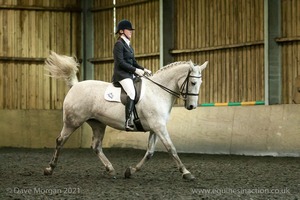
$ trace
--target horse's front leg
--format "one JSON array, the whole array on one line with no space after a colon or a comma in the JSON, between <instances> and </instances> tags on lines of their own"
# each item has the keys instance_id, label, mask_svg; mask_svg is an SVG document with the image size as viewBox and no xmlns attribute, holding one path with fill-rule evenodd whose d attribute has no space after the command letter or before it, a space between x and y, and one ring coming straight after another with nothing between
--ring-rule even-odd
<instances>
[{"instance_id":1,"label":"horse's front leg","mask_svg":"<svg viewBox=\"0 0 300 200\"><path fill-rule=\"evenodd\" d=\"M167 150L175 161L179 170L182 174L182 176L184 179L191 180L195 179L194 175L193 175L189 172L181 161L177 153L176 149L171 140L168 132L165 126L163 129L162 127L162 131L158 131L157 134L161 141L164 145Z\"/></svg>"},{"instance_id":2,"label":"horse's front leg","mask_svg":"<svg viewBox=\"0 0 300 200\"><path fill-rule=\"evenodd\" d=\"M157 141L157 137L155 133L154 132L150 132L148 140L148 145L147 150L144 157L143 158L135 167L128 167L125 172L125 178L130 178L130 176L141 169L141 168L144 164L146 162L153 156L155 149L155 148Z\"/></svg>"}]
</instances>

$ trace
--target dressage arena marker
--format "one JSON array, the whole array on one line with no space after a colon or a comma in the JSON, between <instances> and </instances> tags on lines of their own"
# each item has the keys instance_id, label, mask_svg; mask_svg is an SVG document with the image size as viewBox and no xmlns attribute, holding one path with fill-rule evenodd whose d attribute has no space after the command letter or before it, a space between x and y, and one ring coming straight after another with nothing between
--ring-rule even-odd
<instances>
[{"instance_id":1,"label":"dressage arena marker","mask_svg":"<svg viewBox=\"0 0 300 200\"><path fill-rule=\"evenodd\" d=\"M251 101L249 102L234 102L218 103L206 103L200 104L198 105L204 107L219 106L248 106L261 105L265 105L265 102L263 101Z\"/></svg>"}]
</instances>

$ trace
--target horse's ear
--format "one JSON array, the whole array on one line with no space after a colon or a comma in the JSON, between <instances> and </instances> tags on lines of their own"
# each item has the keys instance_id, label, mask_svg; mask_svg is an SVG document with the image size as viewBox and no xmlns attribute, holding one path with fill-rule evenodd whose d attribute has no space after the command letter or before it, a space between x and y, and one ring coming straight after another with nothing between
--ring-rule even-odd
<instances>
[{"instance_id":1,"label":"horse's ear","mask_svg":"<svg viewBox=\"0 0 300 200\"><path fill-rule=\"evenodd\" d=\"M189 61L190 66L194 69L192 70L197 70L195 69L199 66L195 64L194 64L192 60Z\"/></svg>"},{"instance_id":2,"label":"horse's ear","mask_svg":"<svg viewBox=\"0 0 300 200\"><path fill-rule=\"evenodd\" d=\"M189 61L190 66L194 67L194 62L193 64L192 60Z\"/></svg>"},{"instance_id":3,"label":"horse's ear","mask_svg":"<svg viewBox=\"0 0 300 200\"><path fill-rule=\"evenodd\" d=\"M205 62L205 63L200 66L199 67L201 71L207 67L208 61Z\"/></svg>"}]
</instances>

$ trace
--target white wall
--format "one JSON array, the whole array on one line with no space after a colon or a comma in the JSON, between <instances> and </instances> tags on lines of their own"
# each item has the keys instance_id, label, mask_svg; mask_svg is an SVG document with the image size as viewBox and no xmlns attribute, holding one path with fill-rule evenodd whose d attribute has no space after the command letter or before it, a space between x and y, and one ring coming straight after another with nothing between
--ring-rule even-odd
<instances>
[{"instance_id":1,"label":"white wall","mask_svg":"<svg viewBox=\"0 0 300 200\"><path fill-rule=\"evenodd\" d=\"M234 154L257 155L292 156L300 156L300 105L275 105L273 106L248 106L226 107L200 107L195 110L189 111L181 107L174 107L172 111L168 127L169 132L178 152L206 153L213 154ZM0 125L1 129L0 136L0 147L8 146L15 147L42 148L46 147L53 148L55 144L55 139L59 133L62 126L62 118L61 111L34 110L0 110ZM148 133L136 133L122 132L111 128L107 128L106 134L102 145L107 148L114 147L120 147L146 149L148 136ZM91 143L92 132L86 123L84 126L75 132L67 143L65 147L75 147L89 148ZM160 151L166 151L160 142L156 149Z\"/></svg>"},{"instance_id":2,"label":"white wall","mask_svg":"<svg viewBox=\"0 0 300 200\"><path fill-rule=\"evenodd\" d=\"M257 155L292 156L300 156L300 105L278 105L274 106L261 106L217 107L202 107L192 111L188 111L180 107L173 108L168 126L169 132L178 152L207 153L212 154L234 154ZM105 147L121 147L146 148L146 143L147 137L140 133L136 134L130 133L120 133L113 130L109 130L110 134L106 136L104 143ZM159 144L158 150L164 150L163 146Z\"/></svg>"}]
</instances>

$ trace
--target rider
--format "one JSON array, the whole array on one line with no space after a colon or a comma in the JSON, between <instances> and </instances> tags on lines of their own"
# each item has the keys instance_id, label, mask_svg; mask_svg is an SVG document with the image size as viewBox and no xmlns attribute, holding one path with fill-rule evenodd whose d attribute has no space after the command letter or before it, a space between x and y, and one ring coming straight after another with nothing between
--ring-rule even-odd
<instances>
[{"instance_id":1,"label":"rider","mask_svg":"<svg viewBox=\"0 0 300 200\"><path fill-rule=\"evenodd\" d=\"M112 80L113 83L119 83L125 91L127 95L127 101L125 107L125 127L126 131L130 131L134 130L134 126L130 120L134 105L134 101L136 93L134 88L133 81L135 75L143 76L145 72L151 75L151 71L139 65L135 59L134 55L134 51L130 44L130 40L132 36L132 31L134 30L130 21L124 19L118 23L117 28L116 34L119 34L118 40L116 42L114 46L113 52L114 56L114 68Z\"/></svg>"}]
</instances>

